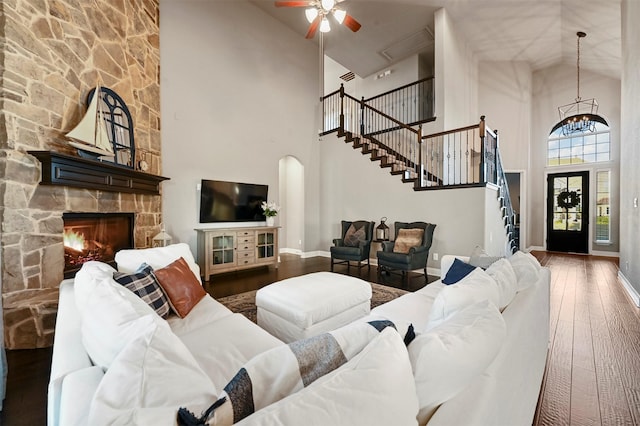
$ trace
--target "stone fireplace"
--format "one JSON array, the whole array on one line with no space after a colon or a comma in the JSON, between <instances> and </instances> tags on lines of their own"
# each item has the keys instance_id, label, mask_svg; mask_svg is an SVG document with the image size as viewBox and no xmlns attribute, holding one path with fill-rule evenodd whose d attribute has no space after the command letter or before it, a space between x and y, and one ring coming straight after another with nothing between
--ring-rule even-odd
<instances>
[{"instance_id":1,"label":"stone fireplace","mask_svg":"<svg viewBox=\"0 0 640 426\"><path fill-rule=\"evenodd\" d=\"M122 97L131 112L136 149L150 165L148 174L161 175L159 12L159 0L97 0L93 3L64 0L13 0L2 4L5 18L0 26L0 90L3 94L0 106L0 266L5 344L10 350L52 346L59 285L64 276L65 252L63 241L64 215L71 212L94 213L133 213L133 247L146 247L160 229L162 205L160 195L156 193L75 187L61 184L44 184L42 177L43 165L30 151L42 151L77 156L76 151L68 145L64 135L78 123L86 108L86 96L99 80Z\"/></svg>"},{"instance_id":2,"label":"stone fireplace","mask_svg":"<svg viewBox=\"0 0 640 426\"><path fill-rule=\"evenodd\" d=\"M100 261L108 264L115 265L115 253L122 249L133 248L134 213L63 213L64 278L72 278L85 262L92 261Z\"/></svg>"}]
</instances>

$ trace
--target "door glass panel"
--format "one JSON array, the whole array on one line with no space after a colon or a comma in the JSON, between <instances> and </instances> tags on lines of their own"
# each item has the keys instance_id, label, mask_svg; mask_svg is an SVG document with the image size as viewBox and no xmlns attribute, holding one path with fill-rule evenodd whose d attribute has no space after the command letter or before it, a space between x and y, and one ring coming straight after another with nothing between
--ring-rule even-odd
<instances>
[{"instance_id":1,"label":"door glass panel","mask_svg":"<svg viewBox=\"0 0 640 426\"><path fill-rule=\"evenodd\" d=\"M573 176L571 177L560 177L554 178L554 207L553 205L554 217L553 230L582 231L582 176Z\"/></svg>"}]
</instances>

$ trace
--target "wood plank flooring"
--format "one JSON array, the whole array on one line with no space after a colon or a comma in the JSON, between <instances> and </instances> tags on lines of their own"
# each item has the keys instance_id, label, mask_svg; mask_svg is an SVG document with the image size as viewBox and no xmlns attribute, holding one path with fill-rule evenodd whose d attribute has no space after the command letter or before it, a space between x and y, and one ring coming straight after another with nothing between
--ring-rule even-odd
<instances>
[{"instance_id":1,"label":"wood plank flooring","mask_svg":"<svg viewBox=\"0 0 640 426\"><path fill-rule=\"evenodd\" d=\"M632 302L617 279L617 259L600 257L542 253L536 253L541 263L551 269L550 348L545 376L534 425L640 425L640 310Z\"/></svg>"},{"instance_id":2,"label":"wood plank flooring","mask_svg":"<svg viewBox=\"0 0 640 426\"><path fill-rule=\"evenodd\" d=\"M640 310L632 303L617 279L617 259L541 252L535 253L543 265L550 267L552 273L551 294L551 340L546 371L534 425L640 425ZM46 425L46 390L50 369L51 353L49 349L8 351L9 371L7 395L0 418L0 425ZM216 298L256 289L275 281L316 271L328 271L330 267L329 259L320 257L304 259L284 254L279 268L263 268L215 276L205 287ZM426 284L423 275L411 275L409 290L414 291ZM370 273L365 266L360 272L361 278L377 283L376 269L373 265ZM401 288L400 276L382 277L381 283ZM346 266L337 266L335 272L346 273ZM358 276L358 269L351 268L351 274ZM429 277L430 283L437 277Z\"/></svg>"}]
</instances>

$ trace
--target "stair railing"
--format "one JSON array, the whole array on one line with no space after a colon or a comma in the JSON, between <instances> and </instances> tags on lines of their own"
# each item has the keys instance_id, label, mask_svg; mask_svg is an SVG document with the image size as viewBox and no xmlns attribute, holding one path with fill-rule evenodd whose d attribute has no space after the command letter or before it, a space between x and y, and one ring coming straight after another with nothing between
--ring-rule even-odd
<instances>
[{"instance_id":1,"label":"stair railing","mask_svg":"<svg viewBox=\"0 0 640 426\"><path fill-rule=\"evenodd\" d=\"M405 85L375 96L362 100L368 105L410 126L414 126L434 119L434 77L428 77Z\"/></svg>"},{"instance_id":2,"label":"stair railing","mask_svg":"<svg viewBox=\"0 0 640 426\"><path fill-rule=\"evenodd\" d=\"M421 127L413 128L367 104L364 99L359 100L352 96L345 93L343 84L340 89L327 95L323 99L323 130L322 135L336 131L340 137L349 134L349 140L358 139L372 155L372 160L380 160L383 167L389 167L415 172L418 168L418 160L420 153Z\"/></svg>"}]
</instances>

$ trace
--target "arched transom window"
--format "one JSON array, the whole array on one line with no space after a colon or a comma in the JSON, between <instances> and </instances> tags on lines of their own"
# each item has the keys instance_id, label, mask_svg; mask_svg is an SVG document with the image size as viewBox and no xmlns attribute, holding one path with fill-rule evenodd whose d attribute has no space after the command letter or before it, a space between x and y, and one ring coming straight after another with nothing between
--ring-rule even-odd
<instances>
[{"instance_id":1,"label":"arched transom window","mask_svg":"<svg viewBox=\"0 0 640 426\"><path fill-rule=\"evenodd\" d=\"M559 166L588 163L602 162L610 160L610 134L609 127L603 118L599 117L599 120L595 121L593 131L589 130L582 132L575 132L567 135L563 134L562 126L558 125L551 131L548 140L547 166Z\"/></svg>"}]
</instances>

